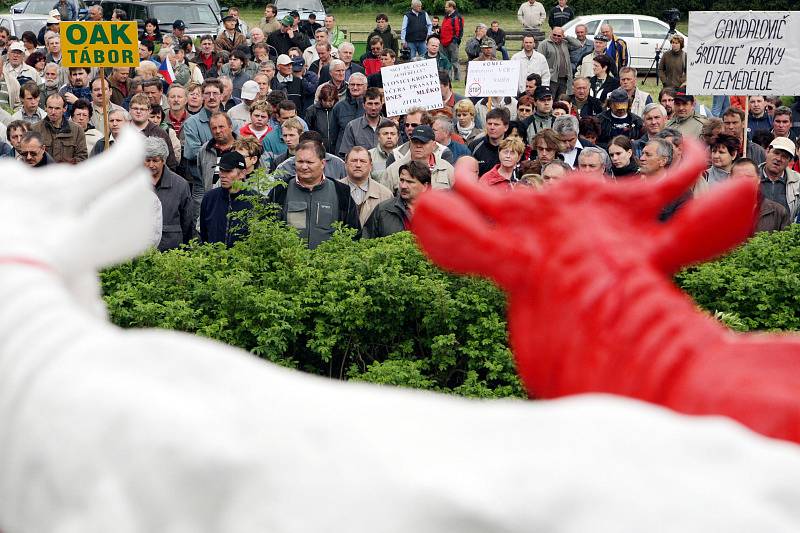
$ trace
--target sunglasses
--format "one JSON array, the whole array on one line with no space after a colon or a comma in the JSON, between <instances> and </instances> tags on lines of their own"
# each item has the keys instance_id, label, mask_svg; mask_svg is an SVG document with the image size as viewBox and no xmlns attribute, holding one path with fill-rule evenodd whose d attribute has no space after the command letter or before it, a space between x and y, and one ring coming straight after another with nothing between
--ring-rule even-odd
<instances>
[{"instance_id":1,"label":"sunglasses","mask_svg":"<svg viewBox=\"0 0 800 533\"><path fill-rule=\"evenodd\" d=\"M406 123L405 126L407 128L415 128L421 125L420 123Z\"/></svg>"},{"instance_id":2,"label":"sunglasses","mask_svg":"<svg viewBox=\"0 0 800 533\"><path fill-rule=\"evenodd\" d=\"M766 106L766 109L769 111L773 111L775 110L775 106Z\"/></svg>"}]
</instances>

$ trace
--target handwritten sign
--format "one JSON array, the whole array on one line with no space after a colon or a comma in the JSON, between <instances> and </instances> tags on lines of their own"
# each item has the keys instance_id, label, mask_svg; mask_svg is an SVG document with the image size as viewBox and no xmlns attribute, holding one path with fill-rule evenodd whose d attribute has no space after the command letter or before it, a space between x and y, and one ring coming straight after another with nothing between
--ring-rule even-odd
<instances>
[{"instance_id":1,"label":"handwritten sign","mask_svg":"<svg viewBox=\"0 0 800 533\"><path fill-rule=\"evenodd\" d=\"M689 34L687 50L687 92L691 94L722 95L800 95L800 63L797 59L800 48L800 12L777 12L691 12L689 18Z\"/></svg>"},{"instance_id":2,"label":"handwritten sign","mask_svg":"<svg viewBox=\"0 0 800 533\"><path fill-rule=\"evenodd\" d=\"M61 22L60 29L62 52L62 67L123 67L130 66L134 67L139 65L138 41L138 30L136 21L98 22Z\"/></svg>"},{"instance_id":3,"label":"handwritten sign","mask_svg":"<svg viewBox=\"0 0 800 533\"><path fill-rule=\"evenodd\" d=\"M396 116L404 114L407 110L413 107L421 107L428 110L441 109L443 105L436 60L419 61L386 67L382 67L381 70L387 116Z\"/></svg>"},{"instance_id":4,"label":"handwritten sign","mask_svg":"<svg viewBox=\"0 0 800 533\"><path fill-rule=\"evenodd\" d=\"M520 62L513 60L506 61L469 61L465 91L467 97L494 97L517 96L520 72Z\"/></svg>"}]
</instances>

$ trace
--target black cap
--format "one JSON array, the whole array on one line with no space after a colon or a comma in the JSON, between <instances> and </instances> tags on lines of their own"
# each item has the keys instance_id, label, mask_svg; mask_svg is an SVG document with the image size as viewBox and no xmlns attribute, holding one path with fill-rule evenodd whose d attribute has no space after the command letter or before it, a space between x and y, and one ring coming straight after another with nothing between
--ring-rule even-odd
<instances>
[{"instance_id":1,"label":"black cap","mask_svg":"<svg viewBox=\"0 0 800 533\"><path fill-rule=\"evenodd\" d=\"M246 164L244 158L238 151L231 151L222 155L219 161L218 166L220 170L246 169Z\"/></svg>"},{"instance_id":2,"label":"black cap","mask_svg":"<svg viewBox=\"0 0 800 533\"><path fill-rule=\"evenodd\" d=\"M231 15L227 15L221 20L224 22L226 22L230 20L236 20L236 17L235 17Z\"/></svg>"},{"instance_id":3,"label":"black cap","mask_svg":"<svg viewBox=\"0 0 800 533\"><path fill-rule=\"evenodd\" d=\"M622 88L617 88L610 93L607 100L611 103L627 103L629 100L628 94L626 90Z\"/></svg>"},{"instance_id":4,"label":"black cap","mask_svg":"<svg viewBox=\"0 0 800 533\"><path fill-rule=\"evenodd\" d=\"M411 134L410 139L426 143L431 141L435 139L434 133L431 126L425 125L422 125L415 127Z\"/></svg>"},{"instance_id":5,"label":"black cap","mask_svg":"<svg viewBox=\"0 0 800 533\"><path fill-rule=\"evenodd\" d=\"M609 42L609 38L608 38L601 34L598 34L594 36L594 40L599 41L605 42Z\"/></svg>"},{"instance_id":6,"label":"black cap","mask_svg":"<svg viewBox=\"0 0 800 533\"><path fill-rule=\"evenodd\" d=\"M173 29L186 29L186 26L183 20L178 19L173 22Z\"/></svg>"},{"instance_id":7,"label":"black cap","mask_svg":"<svg viewBox=\"0 0 800 533\"><path fill-rule=\"evenodd\" d=\"M535 89L534 94L534 99L537 100L545 98L552 98L552 94L551 90L549 86L540 86Z\"/></svg>"},{"instance_id":8,"label":"black cap","mask_svg":"<svg viewBox=\"0 0 800 533\"><path fill-rule=\"evenodd\" d=\"M293 16L291 17L299 18L300 16L299 12L297 10L293 10L289 12L289 15Z\"/></svg>"},{"instance_id":9,"label":"black cap","mask_svg":"<svg viewBox=\"0 0 800 533\"><path fill-rule=\"evenodd\" d=\"M296 57L292 60L292 70L296 72L300 71L304 68L305 64L303 57L300 56Z\"/></svg>"},{"instance_id":10,"label":"black cap","mask_svg":"<svg viewBox=\"0 0 800 533\"><path fill-rule=\"evenodd\" d=\"M675 92L674 99L675 100L679 100L687 102L694 102L694 96L690 95L686 93L685 89L679 89Z\"/></svg>"}]
</instances>

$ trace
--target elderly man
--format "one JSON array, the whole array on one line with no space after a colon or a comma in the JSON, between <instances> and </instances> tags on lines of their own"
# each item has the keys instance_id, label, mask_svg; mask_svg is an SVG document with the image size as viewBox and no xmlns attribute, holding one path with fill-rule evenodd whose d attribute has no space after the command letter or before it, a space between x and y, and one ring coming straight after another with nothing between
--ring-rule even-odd
<instances>
[{"instance_id":1,"label":"elderly man","mask_svg":"<svg viewBox=\"0 0 800 533\"><path fill-rule=\"evenodd\" d=\"M150 173L153 187L162 207L162 235L158 248L161 252L187 243L191 240L193 232L192 204L189 186L185 180L167 168L165 163L168 153L168 146L163 139L155 137L147 137L145 141L145 157L144 166Z\"/></svg>"},{"instance_id":2,"label":"elderly man","mask_svg":"<svg viewBox=\"0 0 800 533\"><path fill-rule=\"evenodd\" d=\"M17 152L17 158L28 165L36 168L54 164L55 160L46 151L44 142L41 135L37 132L29 131L23 137L20 143Z\"/></svg>"},{"instance_id":3,"label":"elderly man","mask_svg":"<svg viewBox=\"0 0 800 533\"><path fill-rule=\"evenodd\" d=\"M674 115L667 123L666 127L675 129L679 131L684 135L699 138L702 132L702 128L706 124L707 119L697 114L695 110L695 101L693 96L687 94L682 90L675 92L673 107Z\"/></svg>"},{"instance_id":4,"label":"elderly man","mask_svg":"<svg viewBox=\"0 0 800 533\"><path fill-rule=\"evenodd\" d=\"M132 124L146 137L158 137L164 140L168 147L168 154L165 159L170 169L174 170L178 164L168 133L153 123L149 120L151 105L149 98L142 93L132 96L129 110Z\"/></svg>"},{"instance_id":5,"label":"elderly man","mask_svg":"<svg viewBox=\"0 0 800 533\"><path fill-rule=\"evenodd\" d=\"M564 115L556 118L553 124L553 131L557 134L564 145L564 149L561 153L564 162L568 164L571 168L575 168L577 165L578 158L583 149L593 145L585 139L579 139L579 122L576 116L569 115Z\"/></svg>"},{"instance_id":6,"label":"elderly man","mask_svg":"<svg viewBox=\"0 0 800 533\"><path fill-rule=\"evenodd\" d=\"M766 154L766 162L760 165L760 190L762 195L784 207L787 211L791 221L796 221L800 206L800 174L788 168L794 157L795 145L788 137L776 137L770 144Z\"/></svg>"},{"instance_id":7,"label":"elderly man","mask_svg":"<svg viewBox=\"0 0 800 533\"><path fill-rule=\"evenodd\" d=\"M123 110L115 110L117 109L109 111L108 115L109 129L110 132L108 136L109 140L109 146L113 145L125 126L130 120L127 113ZM105 150L105 136L96 142L90 154L92 156L98 155Z\"/></svg>"},{"instance_id":8,"label":"elderly man","mask_svg":"<svg viewBox=\"0 0 800 533\"><path fill-rule=\"evenodd\" d=\"M611 162L606 152L600 148L594 147L587 147L581 151L577 158L577 167L580 172L590 174L600 173L605 175L610 174Z\"/></svg>"},{"instance_id":9,"label":"elderly man","mask_svg":"<svg viewBox=\"0 0 800 533\"><path fill-rule=\"evenodd\" d=\"M596 116L603 112L604 107L602 102L590 94L590 79L579 77L573 80L572 87L572 94L568 99L574 111L581 117L585 117Z\"/></svg>"},{"instance_id":10,"label":"elderly man","mask_svg":"<svg viewBox=\"0 0 800 533\"><path fill-rule=\"evenodd\" d=\"M42 81L38 73L35 68L26 64L24 55L25 47L21 41L14 41L8 47L7 60L2 69L4 77L12 77L22 84L28 81L34 81L38 86Z\"/></svg>"},{"instance_id":11,"label":"elderly man","mask_svg":"<svg viewBox=\"0 0 800 533\"><path fill-rule=\"evenodd\" d=\"M634 154L638 159L643 149L650 139L655 138L664 129L666 122L666 110L661 104L655 103L651 103L645 106L643 113L644 134L637 140L633 141Z\"/></svg>"},{"instance_id":12,"label":"elderly man","mask_svg":"<svg viewBox=\"0 0 800 533\"><path fill-rule=\"evenodd\" d=\"M468 40L465 46L465 51L468 61L471 61L477 58L480 54L480 47L482 42L486 37L488 26L483 23L479 23L475 29L474 36Z\"/></svg>"},{"instance_id":13,"label":"elderly man","mask_svg":"<svg viewBox=\"0 0 800 533\"><path fill-rule=\"evenodd\" d=\"M77 163L84 160L88 157L84 133L79 127L64 116L65 106L64 98L60 95L54 94L47 99L46 108L47 117L30 128L40 134L46 149L56 162Z\"/></svg>"},{"instance_id":14,"label":"elderly man","mask_svg":"<svg viewBox=\"0 0 800 533\"><path fill-rule=\"evenodd\" d=\"M429 125L421 125L414 128L410 136L410 147L408 153L387 167L383 184L395 193L399 187L399 170L401 166L411 161L420 161L432 168L431 175L432 188L451 188L453 184L454 174L453 166L436 153L437 144L433 130Z\"/></svg>"},{"instance_id":15,"label":"elderly man","mask_svg":"<svg viewBox=\"0 0 800 533\"><path fill-rule=\"evenodd\" d=\"M411 9L405 13L403 18L400 37L401 46L409 50L411 61L417 56L423 56L426 52L426 47L425 43L427 36L432 33L432 22L429 15L422 8L422 2L419 0L411 0Z\"/></svg>"},{"instance_id":16,"label":"elderly man","mask_svg":"<svg viewBox=\"0 0 800 533\"><path fill-rule=\"evenodd\" d=\"M593 51L582 56L581 60L576 72L576 76L587 78L594 76L594 69L593 64L595 56L605 55L608 43L608 39L601 34L596 34L593 40ZM612 64L609 74L616 74L616 66Z\"/></svg>"},{"instance_id":17,"label":"elderly man","mask_svg":"<svg viewBox=\"0 0 800 533\"><path fill-rule=\"evenodd\" d=\"M345 225L358 230L360 226L357 209L348 185L325 177L323 172L325 156L325 151L320 142L306 140L298 145L295 158L295 176L290 179L286 187L275 187L270 190L268 199L280 208L279 218L298 231L298 235L313 249L333 235L335 222L341 222Z\"/></svg>"},{"instance_id":18,"label":"elderly man","mask_svg":"<svg viewBox=\"0 0 800 533\"><path fill-rule=\"evenodd\" d=\"M86 20L90 22L98 22L103 21L103 14L102 7L98 4L90 5L87 9L87 16Z\"/></svg>"},{"instance_id":19,"label":"elderly man","mask_svg":"<svg viewBox=\"0 0 800 533\"><path fill-rule=\"evenodd\" d=\"M386 187L370 177L372 169L372 160L368 150L360 146L355 146L348 152L345 162L348 175L340 181L349 186L352 198L358 211L360 224L363 226L373 211L380 203L393 197L392 192Z\"/></svg>"},{"instance_id":20,"label":"elderly man","mask_svg":"<svg viewBox=\"0 0 800 533\"><path fill-rule=\"evenodd\" d=\"M593 41L587 37L587 28L585 24L577 24L575 27L575 32L577 44L580 44L580 47L575 47L570 53L570 61L573 71L577 70L584 56L591 55L594 49Z\"/></svg>"},{"instance_id":21,"label":"elderly man","mask_svg":"<svg viewBox=\"0 0 800 533\"><path fill-rule=\"evenodd\" d=\"M434 132L435 139L438 145L445 146L451 153L452 164L455 164L459 158L471 155L469 148L461 142L457 141L453 138L454 128L452 120L446 115L438 115L433 120L432 128Z\"/></svg>"},{"instance_id":22,"label":"elderly man","mask_svg":"<svg viewBox=\"0 0 800 533\"><path fill-rule=\"evenodd\" d=\"M343 42L339 47L339 58L345 65L345 80L349 82L350 78L353 74L359 73L364 74L365 72L364 68L353 61L354 47L350 42ZM320 72L319 80L320 84L330 79L329 70L323 67Z\"/></svg>"},{"instance_id":23,"label":"elderly man","mask_svg":"<svg viewBox=\"0 0 800 533\"><path fill-rule=\"evenodd\" d=\"M246 124L250 121L250 109L252 105L256 100L259 92L259 86L257 82L252 80L247 80L243 85L240 94L242 101L228 111L228 115L231 119L234 127L234 131L238 131Z\"/></svg>"},{"instance_id":24,"label":"elderly man","mask_svg":"<svg viewBox=\"0 0 800 533\"><path fill-rule=\"evenodd\" d=\"M429 189L431 182L431 172L426 164L416 161L410 161L400 167L398 193L397 197L385 200L376 207L363 227L362 239L385 237L408 229L413 211L413 205L420 194Z\"/></svg>"},{"instance_id":25,"label":"elderly man","mask_svg":"<svg viewBox=\"0 0 800 533\"><path fill-rule=\"evenodd\" d=\"M647 143L642 151L640 159L640 173L648 179L653 179L663 177L666 169L672 164L673 156L673 146L670 142L663 139L654 138Z\"/></svg>"},{"instance_id":26,"label":"elderly man","mask_svg":"<svg viewBox=\"0 0 800 533\"><path fill-rule=\"evenodd\" d=\"M522 50L512 55L511 60L521 62L518 89L519 93L525 92L526 86L526 81L529 74L536 73L541 77L542 84L546 85L550 85L550 69L546 57L539 52L535 50L536 42L533 34L527 34L523 36L522 45Z\"/></svg>"},{"instance_id":27,"label":"elderly man","mask_svg":"<svg viewBox=\"0 0 800 533\"><path fill-rule=\"evenodd\" d=\"M337 153L341 158L345 158L352 148L356 146L362 147L368 150L375 147L378 141L377 136L377 128L381 120L381 115L383 104L383 96L381 91L375 87L366 89L363 105L363 116L352 120L346 125L341 137Z\"/></svg>"},{"instance_id":28,"label":"elderly man","mask_svg":"<svg viewBox=\"0 0 800 533\"><path fill-rule=\"evenodd\" d=\"M615 66L617 71L623 67L627 66L629 61L628 50L627 44L624 40L619 38L614 34L612 26L607 23L600 26L600 33L609 40L606 50L606 54L612 59L612 62Z\"/></svg>"},{"instance_id":29,"label":"elderly man","mask_svg":"<svg viewBox=\"0 0 800 533\"><path fill-rule=\"evenodd\" d=\"M335 149L332 153L339 154L341 151L341 146L346 126L353 120L361 117L364 113L364 97L367 87L367 79L364 74L356 73L351 77L345 98L341 100L333 107L330 122L330 137L332 141L335 140Z\"/></svg>"}]
</instances>

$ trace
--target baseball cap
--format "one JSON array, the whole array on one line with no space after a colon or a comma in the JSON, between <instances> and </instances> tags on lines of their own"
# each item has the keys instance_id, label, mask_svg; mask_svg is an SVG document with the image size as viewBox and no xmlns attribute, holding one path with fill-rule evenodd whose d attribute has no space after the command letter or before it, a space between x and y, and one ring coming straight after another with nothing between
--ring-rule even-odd
<instances>
[{"instance_id":1,"label":"baseball cap","mask_svg":"<svg viewBox=\"0 0 800 533\"><path fill-rule=\"evenodd\" d=\"M56 9L52 9L54 10L49 11L48 16L54 18L60 18L60 12Z\"/></svg>"},{"instance_id":2,"label":"baseball cap","mask_svg":"<svg viewBox=\"0 0 800 533\"><path fill-rule=\"evenodd\" d=\"M674 96L674 100L689 101L694 102L694 96L690 95L686 93L685 89L679 89L681 90L677 90Z\"/></svg>"},{"instance_id":3,"label":"baseball cap","mask_svg":"<svg viewBox=\"0 0 800 533\"><path fill-rule=\"evenodd\" d=\"M247 80L243 85L241 89L241 98L244 99L251 100L255 99L258 94L260 88L258 82L251 80Z\"/></svg>"},{"instance_id":4,"label":"baseball cap","mask_svg":"<svg viewBox=\"0 0 800 533\"><path fill-rule=\"evenodd\" d=\"M486 37L482 39L480 47L483 48L494 48L496 47L496 43L493 38L488 37Z\"/></svg>"},{"instance_id":5,"label":"baseball cap","mask_svg":"<svg viewBox=\"0 0 800 533\"><path fill-rule=\"evenodd\" d=\"M186 26L183 20L178 19L173 22L173 29L186 29Z\"/></svg>"},{"instance_id":6,"label":"baseball cap","mask_svg":"<svg viewBox=\"0 0 800 533\"><path fill-rule=\"evenodd\" d=\"M53 24L60 24L61 20L53 16L49 16L47 20L46 21L46 25Z\"/></svg>"},{"instance_id":7,"label":"baseball cap","mask_svg":"<svg viewBox=\"0 0 800 533\"><path fill-rule=\"evenodd\" d=\"M598 34L594 36L594 40L596 41L609 42L609 39L605 36L601 34Z\"/></svg>"},{"instance_id":8,"label":"baseball cap","mask_svg":"<svg viewBox=\"0 0 800 533\"><path fill-rule=\"evenodd\" d=\"M222 155L219 161L218 166L220 170L246 169L246 164L244 158L238 151L231 151Z\"/></svg>"},{"instance_id":9,"label":"baseball cap","mask_svg":"<svg viewBox=\"0 0 800 533\"><path fill-rule=\"evenodd\" d=\"M294 18L299 18L300 16L299 12L297 10L293 10L289 12L290 13L288 14Z\"/></svg>"},{"instance_id":10,"label":"baseball cap","mask_svg":"<svg viewBox=\"0 0 800 533\"><path fill-rule=\"evenodd\" d=\"M8 47L8 51L14 51L25 52L25 47L21 41L13 41Z\"/></svg>"},{"instance_id":11,"label":"baseball cap","mask_svg":"<svg viewBox=\"0 0 800 533\"><path fill-rule=\"evenodd\" d=\"M540 86L535 89L534 94L534 99L539 100L545 98L552 98L552 93L550 87L546 86Z\"/></svg>"},{"instance_id":12,"label":"baseball cap","mask_svg":"<svg viewBox=\"0 0 800 533\"><path fill-rule=\"evenodd\" d=\"M305 66L305 62L303 58L299 56L295 57L292 61L292 70L296 72L297 72L301 71L304 67Z\"/></svg>"},{"instance_id":13,"label":"baseball cap","mask_svg":"<svg viewBox=\"0 0 800 533\"><path fill-rule=\"evenodd\" d=\"M287 26L292 26L294 23L294 18L290 15L286 15L280 21L282 25Z\"/></svg>"},{"instance_id":14,"label":"baseball cap","mask_svg":"<svg viewBox=\"0 0 800 533\"><path fill-rule=\"evenodd\" d=\"M292 64L292 60L289 56L285 54L280 54L282 55L279 55L276 61L277 66L278 65L287 65Z\"/></svg>"},{"instance_id":15,"label":"baseball cap","mask_svg":"<svg viewBox=\"0 0 800 533\"><path fill-rule=\"evenodd\" d=\"M221 20L224 22L231 21L235 21L236 19L237 18L231 15L227 15Z\"/></svg>"},{"instance_id":16,"label":"baseball cap","mask_svg":"<svg viewBox=\"0 0 800 533\"><path fill-rule=\"evenodd\" d=\"M610 93L608 97L609 103L627 103L629 99L628 95L626 90L622 88L617 88Z\"/></svg>"},{"instance_id":17,"label":"baseball cap","mask_svg":"<svg viewBox=\"0 0 800 533\"><path fill-rule=\"evenodd\" d=\"M415 128L412 132L410 139L426 143L434 140L434 133L431 126L425 125L420 125Z\"/></svg>"},{"instance_id":18,"label":"baseball cap","mask_svg":"<svg viewBox=\"0 0 800 533\"><path fill-rule=\"evenodd\" d=\"M769 145L769 149L781 150L786 151L790 156L794 157L795 153L795 144L789 138L785 137L777 137L771 141Z\"/></svg>"}]
</instances>

